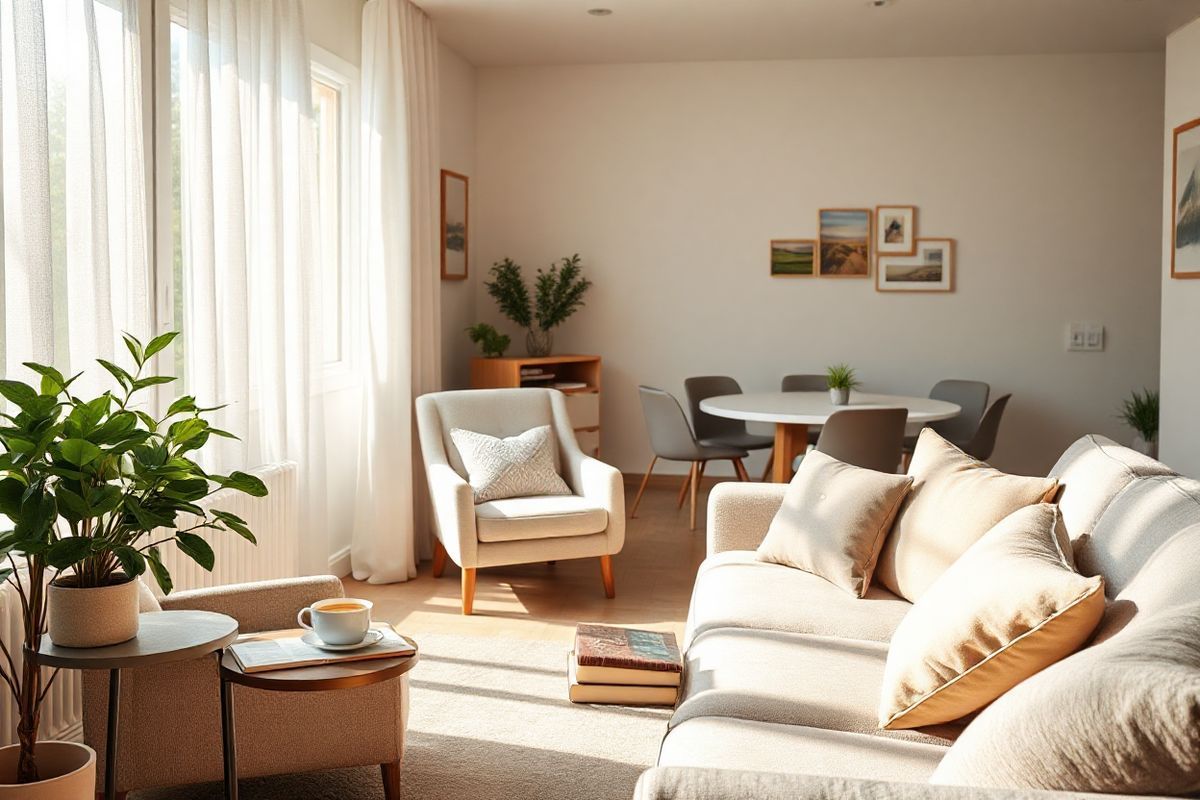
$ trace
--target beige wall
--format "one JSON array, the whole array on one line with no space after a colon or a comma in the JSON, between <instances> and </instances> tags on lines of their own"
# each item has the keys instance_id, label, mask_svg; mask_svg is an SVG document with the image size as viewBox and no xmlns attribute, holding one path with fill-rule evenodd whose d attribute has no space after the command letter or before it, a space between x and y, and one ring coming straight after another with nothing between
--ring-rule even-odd
<instances>
[{"instance_id":1,"label":"beige wall","mask_svg":"<svg viewBox=\"0 0 1200 800\"><path fill-rule=\"evenodd\" d=\"M475 257L474 241L476 176L475 140L476 118L476 69L445 45L439 45L439 98L441 167L467 175L469 179L469 230L468 265L469 281L441 281L443 384L445 388L465 388L469 381L469 359L474 351L463 330L475 322L474 274L479 262Z\"/></svg>"},{"instance_id":2,"label":"beige wall","mask_svg":"<svg viewBox=\"0 0 1200 800\"><path fill-rule=\"evenodd\" d=\"M474 217L475 275L506 254L532 270L566 254L581 252L595 286L584 309L557 333L557 349L600 353L605 359L603 456L626 471L641 471L650 457L635 386L646 382L679 393L688 374L732 373L748 391L774 389L784 373L814 371L842 359L857 367L868 388L923 395L939 377L977 378L991 382L995 393L1014 392L995 461L1006 469L1043 473L1072 438L1090 430L1130 438L1113 414L1130 388L1157 385L1159 344L1160 164L1163 56L1131 55L719 63L480 69ZM868 281L773 279L767 275L770 238L813 237L818 207L859 207L905 202L920 206L921 233L958 238L958 291L950 295L879 295ZM1101 353L1066 353L1065 328L1071 320L1105 323L1108 349ZM496 320L494 305L475 281L480 318Z\"/></svg>"},{"instance_id":3,"label":"beige wall","mask_svg":"<svg viewBox=\"0 0 1200 800\"><path fill-rule=\"evenodd\" d=\"M363 0L303 0L305 23L309 41L331 52L356 66L361 66L361 27Z\"/></svg>"},{"instance_id":4,"label":"beige wall","mask_svg":"<svg viewBox=\"0 0 1200 800\"><path fill-rule=\"evenodd\" d=\"M1173 34L1167 41L1166 66L1165 149L1163 199L1163 251L1161 384L1162 396L1160 435L1161 458L1174 468L1195 477L1200 477L1200 417L1197 413L1200 387L1200 281L1170 279L1172 205L1173 129L1180 124L1200 116L1200 21L1196 21Z\"/></svg>"}]
</instances>

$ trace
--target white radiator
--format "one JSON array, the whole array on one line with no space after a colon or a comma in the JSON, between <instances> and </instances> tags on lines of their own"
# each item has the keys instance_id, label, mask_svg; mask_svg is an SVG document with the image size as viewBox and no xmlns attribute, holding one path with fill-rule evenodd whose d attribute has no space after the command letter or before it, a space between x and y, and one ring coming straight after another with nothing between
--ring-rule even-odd
<instances>
[{"instance_id":1,"label":"white radiator","mask_svg":"<svg viewBox=\"0 0 1200 800\"><path fill-rule=\"evenodd\" d=\"M299 543L296 537L298 508L297 470L294 463L286 462L250 471L265 482L269 491L265 498L256 498L230 490L221 490L197 505L228 511L246 520L259 543L256 547L232 532L207 531L205 537L216 552L214 572L209 573L171 545L161 547L162 559L173 577L174 592L225 584L299 576ZM40 736L46 739L80 739L82 735L82 709L80 675L77 671L62 670L43 703ZM15 656L24 644L19 597L6 582L0 589L0 637ZM0 683L0 746L15 743L16 709L7 688ZM158 588L152 577L146 576L146 581L158 595Z\"/></svg>"}]
</instances>

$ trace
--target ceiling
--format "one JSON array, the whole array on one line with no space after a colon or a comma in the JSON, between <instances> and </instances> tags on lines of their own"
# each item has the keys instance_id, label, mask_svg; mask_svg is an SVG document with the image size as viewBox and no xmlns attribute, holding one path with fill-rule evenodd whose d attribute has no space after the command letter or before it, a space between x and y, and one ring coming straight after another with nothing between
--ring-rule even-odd
<instances>
[{"instance_id":1,"label":"ceiling","mask_svg":"<svg viewBox=\"0 0 1200 800\"><path fill-rule=\"evenodd\" d=\"M1162 51L1167 34L1200 15L1200 0L891 0L882 8L874 8L870 0L415 0L436 20L440 39L476 66L692 61ZM611 16L595 17L585 12L596 6L612 8Z\"/></svg>"}]
</instances>

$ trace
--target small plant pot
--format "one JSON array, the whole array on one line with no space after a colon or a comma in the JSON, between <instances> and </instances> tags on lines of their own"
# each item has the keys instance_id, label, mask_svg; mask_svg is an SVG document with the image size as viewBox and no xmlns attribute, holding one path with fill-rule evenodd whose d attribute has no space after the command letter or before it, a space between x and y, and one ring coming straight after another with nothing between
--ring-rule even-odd
<instances>
[{"instance_id":1,"label":"small plant pot","mask_svg":"<svg viewBox=\"0 0 1200 800\"><path fill-rule=\"evenodd\" d=\"M113 645L133 638L138 634L139 618L139 595L137 582L119 573L114 577L120 581L103 587L81 588L57 581L51 583L48 590L48 634L56 645L67 647L89 648Z\"/></svg>"},{"instance_id":2,"label":"small plant pot","mask_svg":"<svg viewBox=\"0 0 1200 800\"><path fill-rule=\"evenodd\" d=\"M844 406L849 404L849 398L850 392L849 388L830 388L829 392L831 404L837 406Z\"/></svg>"},{"instance_id":3,"label":"small plant pot","mask_svg":"<svg viewBox=\"0 0 1200 800\"><path fill-rule=\"evenodd\" d=\"M542 357L550 355L553 347L553 339L552 332L535 328L532 328L527 331L526 343L527 352L530 357Z\"/></svg>"},{"instance_id":4,"label":"small plant pot","mask_svg":"<svg viewBox=\"0 0 1200 800\"><path fill-rule=\"evenodd\" d=\"M1158 459L1158 443L1156 439L1148 441L1140 434L1135 434L1132 445L1132 448L1154 459Z\"/></svg>"},{"instance_id":5,"label":"small plant pot","mask_svg":"<svg viewBox=\"0 0 1200 800\"><path fill-rule=\"evenodd\" d=\"M96 754L90 747L77 743L61 741L40 741L35 748L35 756L40 780L34 783L16 784L17 765L20 747L14 744L0 749L0 800L84 800L93 800L96 795Z\"/></svg>"}]
</instances>

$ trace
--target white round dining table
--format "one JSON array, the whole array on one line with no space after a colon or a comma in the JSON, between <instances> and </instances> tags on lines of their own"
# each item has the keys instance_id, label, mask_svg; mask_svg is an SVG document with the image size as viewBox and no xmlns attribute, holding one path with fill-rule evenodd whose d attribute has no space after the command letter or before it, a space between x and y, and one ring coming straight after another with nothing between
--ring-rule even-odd
<instances>
[{"instance_id":1,"label":"white round dining table","mask_svg":"<svg viewBox=\"0 0 1200 800\"><path fill-rule=\"evenodd\" d=\"M775 440L772 475L775 482L787 482L791 480L793 459L807 448L809 426L823 426L836 411L857 409L905 408L908 413L907 421L911 424L921 424L953 418L961 412L961 407L953 403L922 397L851 392L849 406L832 405L828 392L765 392L714 396L701 401L700 409L708 414L751 422L775 424Z\"/></svg>"}]
</instances>

